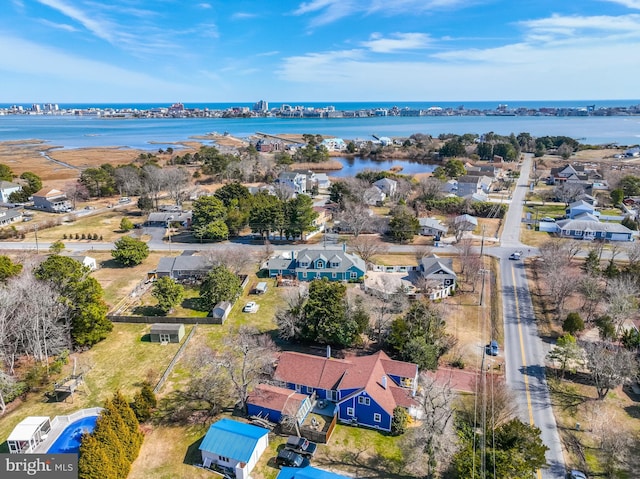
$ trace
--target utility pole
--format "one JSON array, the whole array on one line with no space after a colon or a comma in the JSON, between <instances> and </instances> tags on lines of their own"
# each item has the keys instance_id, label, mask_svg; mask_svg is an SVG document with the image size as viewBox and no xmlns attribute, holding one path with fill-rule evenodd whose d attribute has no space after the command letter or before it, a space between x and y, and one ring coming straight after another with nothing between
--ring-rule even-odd
<instances>
[{"instance_id":1,"label":"utility pole","mask_svg":"<svg viewBox=\"0 0 640 479\"><path fill-rule=\"evenodd\" d=\"M37 234L38 226L36 223L34 226L34 230L36 246L36 253L39 254L39 249L38 238Z\"/></svg>"}]
</instances>

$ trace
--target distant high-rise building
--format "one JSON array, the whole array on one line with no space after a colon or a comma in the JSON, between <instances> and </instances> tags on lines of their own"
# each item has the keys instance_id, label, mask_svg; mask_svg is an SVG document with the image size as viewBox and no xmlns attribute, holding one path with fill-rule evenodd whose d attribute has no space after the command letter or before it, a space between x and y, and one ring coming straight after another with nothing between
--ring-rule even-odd
<instances>
[{"instance_id":1,"label":"distant high-rise building","mask_svg":"<svg viewBox=\"0 0 640 479\"><path fill-rule=\"evenodd\" d=\"M268 102L264 100L260 100L253 105L253 111L256 112L266 113L269 109Z\"/></svg>"}]
</instances>

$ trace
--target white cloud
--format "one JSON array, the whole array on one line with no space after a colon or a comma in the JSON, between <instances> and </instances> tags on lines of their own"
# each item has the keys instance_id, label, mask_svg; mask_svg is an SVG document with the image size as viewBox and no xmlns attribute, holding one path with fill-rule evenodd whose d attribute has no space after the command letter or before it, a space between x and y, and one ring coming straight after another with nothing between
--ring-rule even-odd
<instances>
[{"instance_id":1,"label":"white cloud","mask_svg":"<svg viewBox=\"0 0 640 479\"><path fill-rule=\"evenodd\" d=\"M326 91L326 97L339 101L347 101L356 98L410 100L436 98L442 101L501 99L532 99L633 98L637 96L636 80L640 73L640 64L628 61L640 52L640 39L614 44L591 39L588 44L575 42L559 42L542 45L521 42L488 49L472 49L432 54L427 61L372 61L360 51L349 50L317 53L285 58L278 74L281 80ZM587 50L589 61L584 61Z\"/></svg>"},{"instance_id":2,"label":"white cloud","mask_svg":"<svg viewBox=\"0 0 640 479\"><path fill-rule=\"evenodd\" d=\"M254 13L242 12L236 12L230 17L234 20L242 20L254 18L258 17L258 15Z\"/></svg>"},{"instance_id":3,"label":"white cloud","mask_svg":"<svg viewBox=\"0 0 640 479\"><path fill-rule=\"evenodd\" d=\"M372 34L370 40L365 42L361 42L361 45L376 53L392 53L398 51L402 51L428 48L430 41L429 35L422 33L395 33L390 35L393 38L385 38L378 34Z\"/></svg>"},{"instance_id":4,"label":"white cloud","mask_svg":"<svg viewBox=\"0 0 640 479\"><path fill-rule=\"evenodd\" d=\"M36 0L40 3L51 8L56 10L79 23L88 30L92 32L96 36L110 43L114 42L113 30L106 22L97 20L93 17L77 8L74 6L68 4L63 0Z\"/></svg>"},{"instance_id":5,"label":"white cloud","mask_svg":"<svg viewBox=\"0 0 640 479\"><path fill-rule=\"evenodd\" d=\"M373 0L313 0L300 4L293 14L298 15L317 14L311 22L312 27L322 26L352 15L368 15L373 14L394 15L422 13L440 9L449 9L459 7L466 8L470 6L488 0Z\"/></svg>"},{"instance_id":6,"label":"white cloud","mask_svg":"<svg viewBox=\"0 0 640 479\"><path fill-rule=\"evenodd\" d=\"M53 22L46 19L39 19L38 21L42 24L51 28L62 30L70 32L76 32L79 30L73 26L68 24L58 23Z\"/></svg>"},{"instance_id":7,"label":"white cloud","mask_svg":"<svg viewBox=\"0 0 640 479\"><path fill-rule=\"evenodd\" d=\"M212 5L208 3L199 3L197 6L202 9L211 9L212 7Z\"/></svg>"},{"instance_id":8,"label":"white cloud","mask_svg":"<svg viewBox=\"0 0 640 479\"><path fill-rule=\"evenodd\" d=\"M555 14L550 17L541 19L521 21L520 25L531 30L531 35L546 34L553 35L559 37L568 37L576 35L580 35L589 34L594 35L597 30L599 36L606 32L617 33L632 33L640 31L640 15L634 14L619 16L563 16Z\"/></svg>"},{"instance_id":9,"label":"white cloud","mask_svg":"<svg viewBox=\"0 0 640 479\"><path fill-rule=\"evenodd\" d=\"M38 88L35 93L52 98L63 98L65 90L70 98L74 98L78 101L100 98L108 92L112 95L119 95L123 99L135 99L137 95L148 99L154 95L165 97L181 91L189 91L186 86L164 80L155 75L137 72L103 62L71 55L56 49L15 37L0 34L0 44L12 45L12 49L0 49L0 69L11 74L3 77L17 84L36 80ZM46 72L46 81L41 77ZM6 92L12 91L7 87ZM23 95L25 90L21 89Z\"/></svg>"},{"instance_id":10,"label":"white cloud","mask_svg":"<svg viewBox=\"0 0 640 479\"><path fill-rule=\"evenodd\" d=\"M600 0L603 1L619 4L623 6L627 7L631 9L640 9L640 0Z\"/></svg>"}]
</instances>

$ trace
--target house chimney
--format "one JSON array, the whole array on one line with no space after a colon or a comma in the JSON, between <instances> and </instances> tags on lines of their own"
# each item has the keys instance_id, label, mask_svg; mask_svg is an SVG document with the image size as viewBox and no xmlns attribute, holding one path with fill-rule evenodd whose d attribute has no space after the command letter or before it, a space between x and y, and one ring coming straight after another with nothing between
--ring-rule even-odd
<instances>
[{"instance_id":1,"label":"house chimney","mask_svg":"<svg viewBox=\"0 0 640 479\"><path fill-rule=\"evenodd\" d=\"M381 384L384 389L387 389L387 379L386 375L383 375L381 379Z\"/></svg>"},{"instance_id":2,"label":"house chimney","mask_svg":"<svg viewBox=\"0 0 640 479\"><path fill-rule=\"evenodd\" d=\"M329 359L331 358L331 346L329 345L327 345L326 350L326 358Z\"/></svg>"}]
</instances>

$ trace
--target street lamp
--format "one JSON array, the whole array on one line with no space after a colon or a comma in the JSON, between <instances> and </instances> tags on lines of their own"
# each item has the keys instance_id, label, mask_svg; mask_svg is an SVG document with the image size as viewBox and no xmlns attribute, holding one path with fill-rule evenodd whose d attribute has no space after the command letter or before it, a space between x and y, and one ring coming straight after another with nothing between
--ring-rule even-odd
<instances>
[{"instance_id":1,"label":"street lamp","mask_svg":"<svg viewBox=\"0 0 640 479\"><path fill-rule=\"evenodd\" d=\"M169 216L167 219L167 228L169 244L169 249L170 253L172 252L171 237L171 222L174 218L173 216Z\"/></svg>"}]
</instances>

